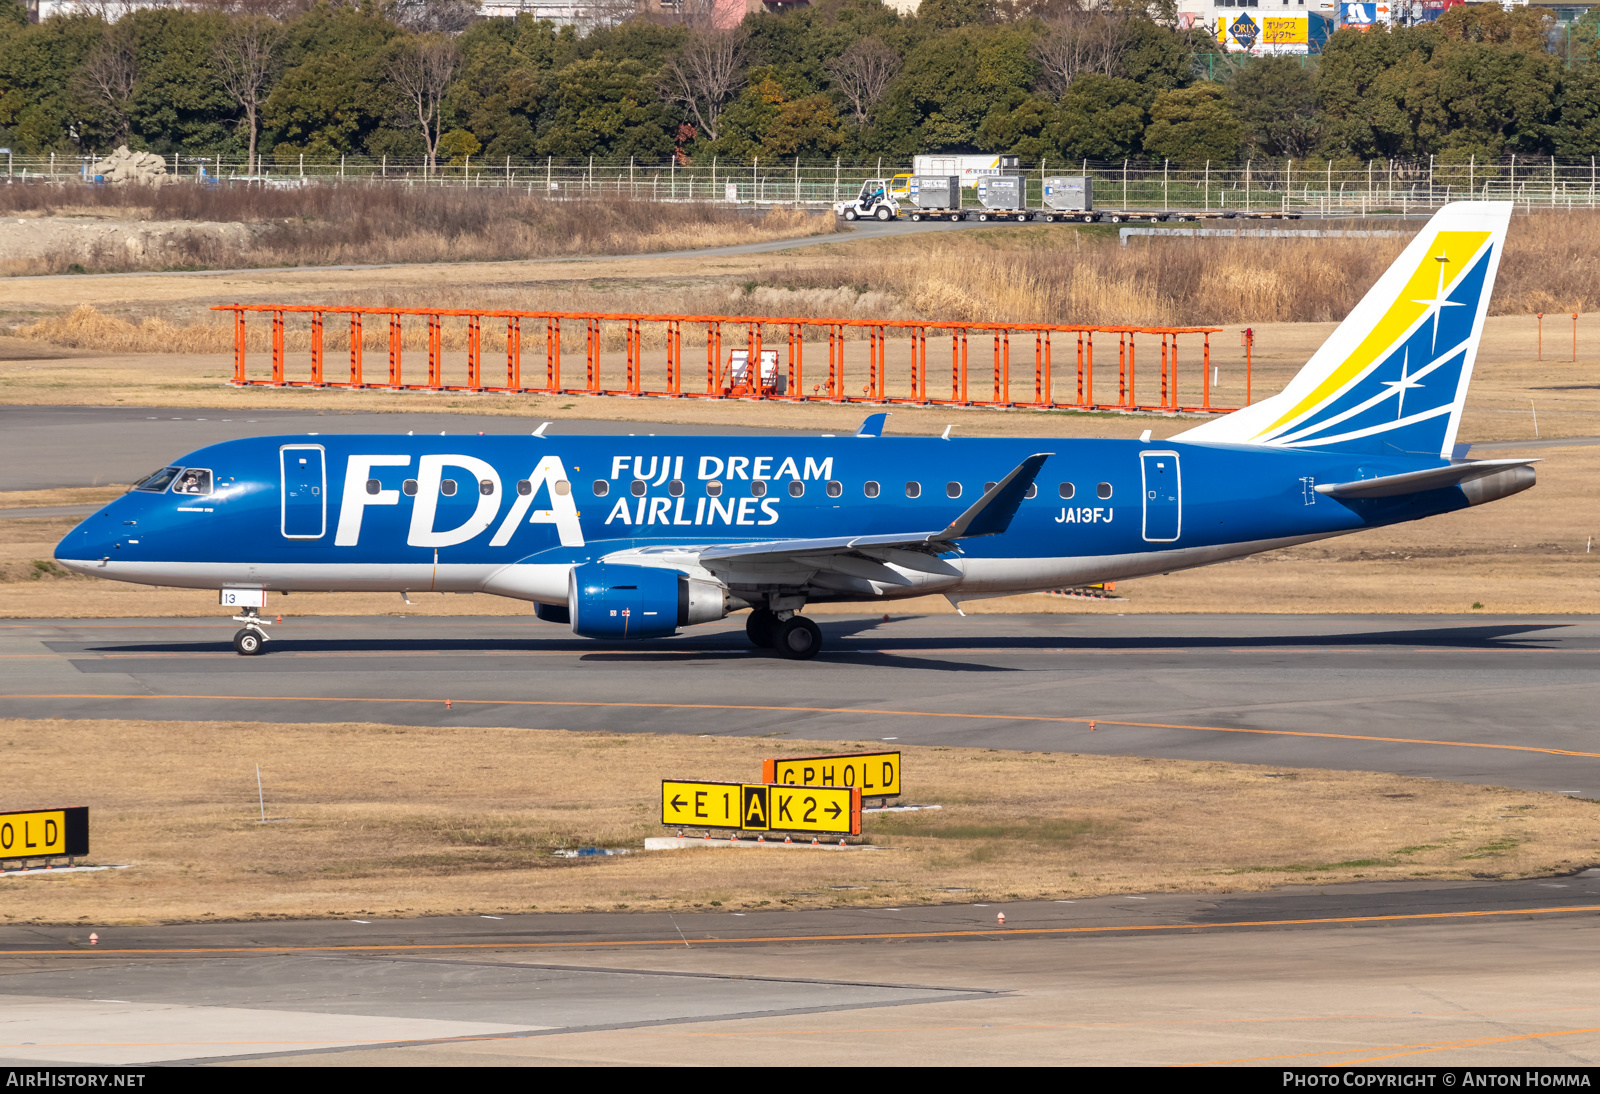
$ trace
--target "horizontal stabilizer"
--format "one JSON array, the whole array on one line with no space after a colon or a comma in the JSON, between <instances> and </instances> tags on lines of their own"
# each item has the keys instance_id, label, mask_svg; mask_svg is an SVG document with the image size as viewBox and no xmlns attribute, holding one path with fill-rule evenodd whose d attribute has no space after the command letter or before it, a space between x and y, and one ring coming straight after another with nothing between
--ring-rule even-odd
<instances>
[{"instance_id":1,"label":"horizontal stabilizer","mask_svg":"<svg viewBox=\"0 0 1600 1094\"><path fill-rule=\"evenodd\" d=\"M1526 466L1539 461L1528 459L1500 459L1457 463L1446 466L1336 484L1319 484L1314 488L1318 493L1340 499L1393 497L1455 486L1513 467Z\"/></svg>"}]
</instances>

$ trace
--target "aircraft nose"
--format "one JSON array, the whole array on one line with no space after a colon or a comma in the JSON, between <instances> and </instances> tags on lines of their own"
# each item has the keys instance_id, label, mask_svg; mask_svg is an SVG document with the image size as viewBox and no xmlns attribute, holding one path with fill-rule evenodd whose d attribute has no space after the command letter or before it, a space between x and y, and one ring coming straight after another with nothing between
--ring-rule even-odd
<instances>
[{"instance_id":1,"label":"aircraft nose","mask_svg":"<svg viewBox=\"0 0 1600 1094\"><path fill-rule=\"evenodd\" d=\"M113 502L87 518L64 537L58 544L54 553L55 560L67 569L82 573L94 573L105 560L114 558L120 549L118 545L124 527L113 511L117 503Z\"/></svg>"}]
</instances>

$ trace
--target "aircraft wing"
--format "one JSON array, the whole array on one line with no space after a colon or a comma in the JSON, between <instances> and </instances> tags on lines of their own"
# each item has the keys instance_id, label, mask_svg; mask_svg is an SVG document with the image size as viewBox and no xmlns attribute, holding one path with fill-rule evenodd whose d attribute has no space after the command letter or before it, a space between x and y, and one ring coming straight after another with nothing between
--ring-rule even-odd
<instances>
[{"instance_id":1,"label":"aircraft wing","mask_svg":"<svg viewBox=\"0 0 1600 1094\"><path fill-rule=\"evenodd\" d=\"M714 570L715 563L737 560L741 562L801 560L857 576L899 584L910 583L882 563L892 556L896 564L934 574L959 574L958 570L936 557L939 552L953 549L958 540L1005 533L1045 460L1054 453L1038 453L1027 458L942 529L910 532L804 539L775 540L712 546L699 551L699 562Z\"/></svg>"},{"instance_id":2,"label":"aircraft wing","mask_svg":"<svg viewBox=\"0 0 1600 1094\"><path fill-rule=\"evenodd\" d=\"M1398 496L1454 486L1513 467L1526 466L1539 460L1511 458L1463 462L1440 467L1342 483L1316 485L1315 492L1337 498L1377 498Z\"/></svg>"}]
</instances>

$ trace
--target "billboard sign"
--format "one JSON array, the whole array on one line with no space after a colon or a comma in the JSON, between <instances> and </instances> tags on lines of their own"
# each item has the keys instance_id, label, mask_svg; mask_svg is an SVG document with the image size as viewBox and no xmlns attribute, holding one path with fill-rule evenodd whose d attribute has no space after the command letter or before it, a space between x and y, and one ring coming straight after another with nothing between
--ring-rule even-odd
<instances>
[{"instance_id":1,"label":"billboard sign","mask_svg":"<svg viewBox=\"0 0 1600 1094\"><path fill-rule=\"evenodd\" d=\"M1285 17L1263 16L1262 21L1261 40L1264 45L1304 45L1308 43L1308 20L1303 16L1297 17Z\"/></svg>"},{"instance_id":2,"label":"billboard sign","mask_svg":"<svg viewBox=\"0 0 1600 1094\"><path fill-rule=\"evenodd\" d=\"M1247 14L1241 16L1229 26L1229 34L1239 46L1248 51L1253 48L1260 33L1258 25Z\"/></svg>"}]
</instances>

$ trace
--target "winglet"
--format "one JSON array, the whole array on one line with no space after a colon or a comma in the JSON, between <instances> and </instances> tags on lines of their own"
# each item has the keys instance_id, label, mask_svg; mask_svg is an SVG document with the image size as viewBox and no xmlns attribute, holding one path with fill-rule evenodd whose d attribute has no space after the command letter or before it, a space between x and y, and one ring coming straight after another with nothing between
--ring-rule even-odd
<instances>
[{"instance_id":1,"label":"winglet","mask_svg":"<svg viewBox=\"0 0 1600 1094\"><path fill-rule=\"evenodd\" d=\"M1001 480L985 491L984 495L946 528L932 538L942 541L1001 534L1005 532L1038 473L1051 453L1038 453L1030 456Z\"/></svg>"},{"instance_id":2,"label":"winglet","mask_svg":"<svg viewBox=\"0 0 1600 1094\"><path fill-rule=\"evenodd\" d=\"M878 437L882 435L886 420L889 415L887 411L869 415L858 430L855 436L860 437Z\"/></svg>"},{"instance_id":3,"label":"winglet","mask_svg":"<svg viewBox=\"0 0 1600 1094\"><path fill-rule=\"evenodd\" d=\"M544 421L532 432L531 436L543 437L545 429L552 423L549 421Z\"/></svg>"}]
</instances>

